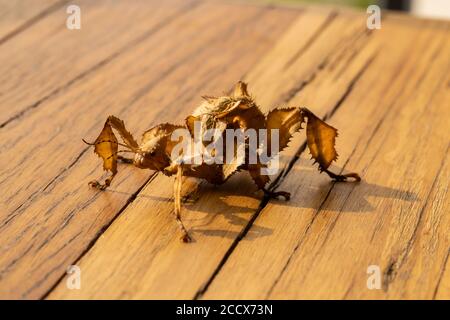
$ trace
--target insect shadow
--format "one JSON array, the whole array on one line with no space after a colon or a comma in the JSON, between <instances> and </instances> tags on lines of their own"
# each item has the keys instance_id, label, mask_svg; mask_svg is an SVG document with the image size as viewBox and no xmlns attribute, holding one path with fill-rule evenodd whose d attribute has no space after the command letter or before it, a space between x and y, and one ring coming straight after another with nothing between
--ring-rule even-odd
<instances>
[{"instance_id":1,"label":"insect shadow","mask_svg":"<svg viewBox=\"0 0 450 320\"><path fill-rule=\"evenodd\" d=\"M276 204L278 212L283 212L283 207L298 208L298 214L304 213L304 209L311 209L345 213L373 213L376 209L377 199L398 199L403 201L412 202L419 200L414 192L374 184L363 180L357 183L342 183L330 181L328 177L318 174L317 169L312 168L309 160L301 158L296 163L284 179L280 187L289 189L293 193L290 201L269 199L271 204ZM242 172L233 177L223 185L215 186L202 181L196 181L194 190L184 195L183 205L186 210L184 216L190 227L192 233L202 234L206 236L236 238L254 217L255 213L260 211L260 214L270 214L264 204L262 192L258 192L256 187L246 173ZM259 225L256 219L246 235L246 240L268 236L274 233L272 229ZM218 229L213 227L215 219L222 219L233 226L225 229ZM139 195L143 198L171 203L174 199L147 195ZM193 212L206 214L197 218ZM334 166L334 170L338 172L342 169Z\"/></svg>"}]
</instances>

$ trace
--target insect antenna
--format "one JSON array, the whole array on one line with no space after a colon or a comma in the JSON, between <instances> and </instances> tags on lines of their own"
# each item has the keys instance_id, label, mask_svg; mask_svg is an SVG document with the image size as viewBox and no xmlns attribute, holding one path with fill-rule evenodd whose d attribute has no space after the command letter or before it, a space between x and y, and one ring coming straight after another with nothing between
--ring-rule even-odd
<instances>
[{"instance_id":1,"label":"insect antenna","mask_svg":"<svg viewBox=\"0 0 450 320\"><path fill-rule=\"evenodd\" d=\"M87 141L84 139L81 140L87 145L94 146L98 144L105 143L111 143L116 144L123 147L127 148L131 148L129 146L121 143L109 140L103 140L96 142L92 143ZM130 150L129 152L134 152Z\"/></svg>"},{"instance_id":2,"label":"insect antenna","mask_svg":"<svg viewBox=\"0 0 450 320\"><path fill-rule=\"evenodd\" d=\"M105 159L109 159L114 156L118 154L119 153L135 153L134 151L128 150L118 150L118 151L112 154L112 155Z\"/></svg>"}]
</instances>

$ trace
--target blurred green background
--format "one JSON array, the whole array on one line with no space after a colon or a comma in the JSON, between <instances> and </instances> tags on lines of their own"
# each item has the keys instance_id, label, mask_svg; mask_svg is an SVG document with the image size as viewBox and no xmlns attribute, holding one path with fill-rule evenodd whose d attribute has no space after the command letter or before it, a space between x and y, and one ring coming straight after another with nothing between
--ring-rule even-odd
<instances>
[{"instance_id":1,"label":"blurred green background","mask_svg":"<svg viewBox=\"0 0 450 320\"><path fill-rule=\"evenodd\" d=\"M246 0L249 1L253 1L269 3L302 4L302 3L313 4L324 4L342 6L348 6L357 7L365 10L370 5L374 4L379 5L382 9L397 10L401 10L416 16L429 18L446 19L450 19L450 0Z\"/></svg>"},{"instance_id":2,"label":"blurred green background","mask_svg":"<svg viewBox=\"0 0 450 320\"><path fill-rule=\"evenodd\" d=\"M378 1L370 0L261 0L263 1L271 3L278 3L282 2L287 3L315 3L319 4L321 3L325 4L344 5L366 8L370 5L373 4L377 4Z\"/></svg>"}]
</instances>

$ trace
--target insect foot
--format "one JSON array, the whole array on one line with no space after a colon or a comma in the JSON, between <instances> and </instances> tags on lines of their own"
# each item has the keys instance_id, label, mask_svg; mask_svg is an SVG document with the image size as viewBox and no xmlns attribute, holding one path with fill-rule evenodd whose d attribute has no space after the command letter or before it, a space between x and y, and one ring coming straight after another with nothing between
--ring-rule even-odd
<instances>
[{"instance_id":1,"label":"insect foot","mask_svg":"<svg viewBox=\"0 0 450 320\"><path fill-rule=\"evenodd\" d=\"M360 182L361 180L360 176L356 173L352 173L341 175L336 174L328 170L324 170L331 178L338 182L343 182L348 181L348 178L353 178L354 180L354 182Z\"/></svg>"},{"instance_id":2,"label":"insect foot","mask_svg":"<svg viewBox=\"0 0 450 320\"><path fill-rule=\"evenodd\" d=\"M280 197L284 197L285 201L289 201L290 199L291 194L288 192L282 191L278 191L276 192L265 189L261 189L264 191L265 196L269 198L273 198L276 199Z\"/></svg>"},{"instance_id":3,"label":"insect foot","mask_svg":"<svg viewBox=\"0 0 450 320\"><path fill-rule=\"evenodd\" d=\"M95 188L101 190L105 190L107 186L104 184L102 184L95 180L91 181L87 184L92 188Z\"/></svg>"},{"instance_id":4,"label":"insect foot","mask_svg":"<svg viewBox=\"0 0 450 320\"><path fill-rule=\"evenodd\" d=\"M187 243L192 242L192 239L187 232L183 234L180 238L180 239L183 243Z\"/></svg>"}]
</instances>

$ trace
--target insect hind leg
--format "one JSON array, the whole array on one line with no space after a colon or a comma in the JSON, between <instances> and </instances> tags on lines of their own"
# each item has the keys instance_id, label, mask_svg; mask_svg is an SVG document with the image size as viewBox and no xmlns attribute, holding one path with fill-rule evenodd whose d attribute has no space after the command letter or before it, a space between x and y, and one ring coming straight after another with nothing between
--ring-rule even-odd
<instances>
[{"instance_id":1,"label":"insect hind leg","mask_svg":"<svg viewBox=\"0 0 450 320\"><path fill-rule=\"evenodd\" d=\"M348 178L353 178L355 182L357 182L361 181L361 180L360 176L356 173L350 173L342 175L333 173L327 169L324 169L326 170L322 170L326 173L333 179L338 182L343 182L348 181Z\"/></svg>"}]
</instances>

